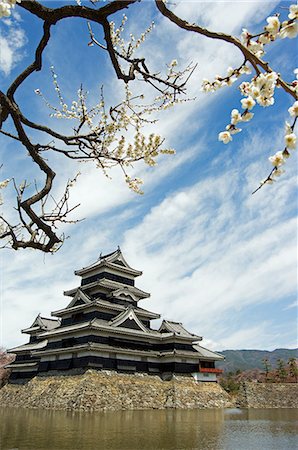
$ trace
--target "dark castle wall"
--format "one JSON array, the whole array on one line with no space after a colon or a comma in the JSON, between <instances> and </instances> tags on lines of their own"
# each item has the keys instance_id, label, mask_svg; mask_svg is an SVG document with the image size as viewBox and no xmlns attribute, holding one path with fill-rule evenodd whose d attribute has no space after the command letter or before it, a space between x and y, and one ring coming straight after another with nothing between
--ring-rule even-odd
<instances>
[{"instance_id":1,"label":"dark castle wall","mask_svg":"<svg viewBox=\"0 0 298 450\"><path fill-rule=\"evenodd\" d=\"M59 341L53 342L49 342L46 348L51 349L65 348L88 343L96 343L109 345L113 347L125 348L139 350L163 351L184 350L195 352L191 344L183 344L174 342L154 344L147 341L140 341L129 339L124 339L119 337L98 336L91 334L88 335L79 337L73 337L62 339Z\"/></svg>"},{"instance_id":2,"label":"dark castle wall","mask_svg":"<svg viewBox=\"0 0 298 450\"><path fill-rule=\"evenodd\" d=\"M174 362L168 363L152 362L142 361L124 360L113 358L107 358L92 356L87 356L83 357L80 357L64 360L46 361L40 362L38 372L46 372L54 370L63 370L91 368L99 369L112 370L127 372L136 372L159 373L170 372L184 374L198 371L198 364L182 363Z\"/></svg>"},{"instance_id":3,"label":"dark castle wall","mask_svg":"<svg viewBox=\"0 0 298 450\"><path fill-rule=\"evenodd\" d=\"M101 272L101 273L82 279L81 284L83 286L94 282L104 278L109 280L114 281L121 283L125 285L134 286L134 280L121 276L117 275L107 272Z\"/></svg>"}]
</instances>

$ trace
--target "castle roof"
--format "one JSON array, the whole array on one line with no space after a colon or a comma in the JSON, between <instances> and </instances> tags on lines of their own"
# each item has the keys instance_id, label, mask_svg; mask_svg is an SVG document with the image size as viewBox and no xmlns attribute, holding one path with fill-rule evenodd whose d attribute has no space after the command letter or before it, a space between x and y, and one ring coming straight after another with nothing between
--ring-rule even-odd
<instances>
[{"instance_id":1,"label":"castle roof","mask_svg":"<svg viewBox=\"0 0 298 450\"><path fill-rule=\"evenodd\" d=\"M200 358L204 360L204 359L217 360L223 360L225 359L224 356L216 352L214 352L201 346L197 344L196 343L193 347L199 354Z\"/></svg>"},{"instance_id":2,"label":"castle roof","mask_svg":"<svg viewBox=\"0 0 298 450\"><path fill-rule=\"evenodd\" d=\"M12 353L27 352L33 351L34 350L38 350L46 347L48 341L47 340L43 340L33 343L29 343L19 346L9 349L8 351Z\"/></svg>"},{"instance_id":3,"label":"castle roof","mask_svg":"<svg viewBox=\"0 0 298 450\"><path fill-rule=\"evenodd\" d=\"M106 310L110 310L121 312L126 310L127 306L120 304L114 303L101 299L96 299L88 302L76 305L71 305L72 302L65 308L52 312L52 315L57 316L62 316L70 312L75 312L80 311L91 308L96 308ZM138 307L133 308L137 315L145 318L156 319L160 318L160 314Z\"/></svg>"},{"instance_id":4,"label":"castle roof","mask_svg":"<svg viewBox=\"0 0 298 450\"><path fill-rule=\"evenodd\" d=\"M150 330L146 327L145 326L136 315L134 311L134 308L130 307L129 307L109 322L110 326L113 327L118 327L122 325L127 321L133 321L136 327L140 329L142 331L146 333L148 333Z\"/></svg>"},{"instance_id":5,"label":"castle roof","mask_svg":"<svg viewBox=\"0 0 298 450\"><path fill-rule=\"evenodd\" d=\"M36 332L41 331L51 330L58 327L60 324L60 320L58 319L40 317L40 313L35 319L30 327L26 328L22 330L21 329L22 333L31 334Z\"/></svg>"},{"instance_id":6,"label":"castle roof","mask_svg":"<svg viewBox=\"0 0 298 450\"><path fill-rule=\"evenodd\" d=\"M146 333L143 329L135 329L129 328L113 323L113 321L108 321L101 319L96 318L89 321L62 327L49 331L42 333L41 336L45 338L63 334L68 334L75 331L80 331L86 329L96 329L102 331L119 334L126 335L137 335L148 338L150 337L165 338L169 336L173 336L173 333L162 334L158 331L150 329L146 329Z\"/></svg>"},{"instance_id":7,"label":"castle roof","mask_svg":"<svg viewBox=\"0 0 298 450\"><path fill-rule=\"evenodd\" d=\"M183 337L193 338L193 341L198 340L202 340L202 337L198 336L187 331L180 322L176 322L165 320L164 319L159 329L159 332L166 332L164 331L175 333L173 334Z\"/></svg>"},{"instance_id":8,"label":"castle roof","mask_svg":"<svg viewBox=\"0 0 298 450\"><path fill-rule=\"evenodd\" d=\"M142 275L142 271L137 270L132 268L127 262L124 257L119 247L116 251L105 255L101 255L95 262L74 272L77 275L82 276L87 274L90 272L94 272L94 270L105 266L114 269L129 273L134 276Z\"/></svg>"},{"instance_id":9,"label":"castle roof","mask_svg":"<svg viewBox=\"0 0 298 450\"><path fill-rule=\"evenodd\" d=\"M122 288L124 288L123 284L119 282L106 279L107 278L103 278L99 280L92 282L88 284L71 289L63 292L65 296L74 296L79 288L81 290L84 292L89 290L93 288L102 288L106 291L110 291ZM146 298L150 297L150 294L139 289L134 286L125 286L125 289L127 289L127 292L131 292L131 293L139 298Z\"/></svg>"}]
</instances>

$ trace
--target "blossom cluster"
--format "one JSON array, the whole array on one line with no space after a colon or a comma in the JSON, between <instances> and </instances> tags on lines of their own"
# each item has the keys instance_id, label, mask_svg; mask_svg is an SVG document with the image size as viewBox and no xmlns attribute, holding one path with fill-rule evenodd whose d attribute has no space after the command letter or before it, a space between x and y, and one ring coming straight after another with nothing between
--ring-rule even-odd
<instances>
[{"instance_id":1,"label":"blossom cluster","mask_svg":"<svg viewBox=\"0 0 298 450\"><path fill-rule=\"evenodd\" d=\"M0 190L6 188L8 185L10 181L10 179L7 179L0 182ZM1 192L0 193L0 205L4 204L3 203L3 198Z\"/></svg>"},{"instance_id":2,"label":"blossom cluster","mask_svg":"<svg viewBox=\"0 0 298 450\"><path fill-rule=\"evenodd\" d=\"M127 168L137 161L142 160L149 166L155 166L157 157L161 154L173 154L175 150L162 148L163 140L159 134L152 133L147 136L142 131L144 124L155 123L155 120L149 120L148 115L165 107L169 107L168 103L175 104L169 93L163 99L161 95L150 105L139 105L138 101L144 99L142 95L134 97L126 84L125 91L125 99L115 107L107 108L102 90L100 100L95 106L89 108L87 102L88 92L84 91L82 87L77 91L77 100L72 101L70 105L64 99L58 82L58 78L52 66L51 68L54 86L58 99L58 106L54 106L49 103L39 89L34 90L36 94L41 97L52 111L49 116L59 119L75 119L79 123L75 129L76 140L79 150L76 151L76 155L81 161L91 159L95 161L97 166L107 175L106 170L116 165L120 165L124 173L126 182L131 189L138 193L142 193L140 188L141 182L138 178L132 179L127 173Z\"/></svg>"},{"instance_id":3,"label":"blossom cluster","mask_svg":"<svg viewBox=\"0 0 298 450\"><path fill-rule=\"evenodd\" d=\"M268 67L267 71L261 72L258 65L264 70L264 64L261 59L265 53L264 46L278 38L293 38L297 36L298 32L297 17L298 19L298 5L293 5L289 6L288 20L280 22L279 14L267 18L267 24L264 28L263 32L253 35L244 29L241 35L242 44L251 52L252 58L246 57L242 65L237 69L228 68L227 77L216 76L215 81L211 82L204 78L201 89L205 92L212 92L224 86L228 86L234 83L241 75L249 73L247 62L252 60L252 65L257 74L249 81L242 82L239 87L241 93L243 97L241 101L242 112L237 109L233 109L231 113L231 119L225 130L219 133L218 139L227 145L233 139L233 135L240 132L239 123L248 122L253 118L254 114L252 110L257 104L263 107L267 107L274 104L274 98L275 88L287 83L287 88L293 92L293 96L297 99L298 91L298 68L294 72L297 78L290 83L283 82L278 74ZM274 167L269 176L261 182L261 186L266 183L272 183L275 176L279 176L284 172L281 168L285 161L290 155L290 151L294 149L296 145L296 136L294 133L294 127L296 123L298 104L297 100L289 110L289 114L295 118L291 125L286 121L285 147L283 151L279 151L274 155L269 158Z\"/></svg>"},{"instance_id":4,"label":"blossom cluster","mask_svg":"<svg viewBox=\"0 0 298 450\"><path fill-rule=\"evenodd\" d=\"M208 79L204 78L202 84L201 91L206 92L214 92L222 87L226 86L230 86L242 75L252 73L250 68L245 62L238 68L234 69L230 66L227 70L227 76L223 77L219 75L216 76L214 81L210 82Z\"/></svg>"},{"instance_id":5,"label":"blossom cluster","mask_svg":"<svg viewBox=\"0 0 298 450\"><path fill-rule=\"evenodd\" d=\"M126 43L125 39L122 36L124 32L125 25L127 21L127 16L124 14L120 25L117 29L113 21L110 22L110 33L113 46L114 50L118 52L122 56L125 58L131 58L133 54L144 41L147 37L152 31L154 27L154 22L151 22L150 26L137 38L130 32L129 39Z\"/></svg>"},{"instance_id":6,"label":"blossom cluster","mask_svg":"<svg viewBox=\"0 0 298 450\"><path fill-rule=\"evenodd\" d=\"M295 149L297 144L297 137L294 132L294 128L298 115L298 101L295 101L293 105L287 110L292 118L293 116L293 123L291 126L289 122L285 122L285 133L284 140L285 146L283 150L277 152L273 155L269 157L269 160L273 166L273 169L267 178L261 181L260 185L268 184L272 184L275 177L279 177L284 171L282 167L290 156L291 155L291 151Z\"/></svg>"},{"instance_id":7,"label":"blossom cluster","mask_svg":"<svg viewBox=\"0 0 298 450\"><path fill-rule=\"evenodd\" d=\"M143 180L137 177L133 178L132 179L129 175L125 175L125 180L129 188L133 191L141 195L143 194L143 192L140 187L143 183Z\"/></svg>"},{"instance_id":8,"label":"blossom cluster","mask_svg":"<svg viewBox=\"0 0 298 450\"><path fill-rule=\"evenodd\" d=\"M0 18L5 17L9 17L11 14L12 10L15 6L16 3L20 3L22 1L20 0L0 0Z\"/></svg>"},{"instance_id":9,"label":"blossom cluster","mask_svg":"<svg viewBox=\"0 0 298 450\"><path fill-rule=\"evenodd\" d=\"M226 127L226 131L219 133L218 138L221 141L226 144L232 140L232 134L236 134L242 130L235 125L241 122L248 122L253 118L254 114L249 110L252 110L256 104L265 107L273 105L274 101L274 93L278 77L278 75L274 72L268 72L254 77L251 82L243 82L239 88L243 96L246 96L241 101L241 106L244 111L241 114L237 109L233 109L231 113L231 122Z\"/></svg>"},{"instance_id":10,"label":"blossom cluster","mask_svg":"<svg viewBox=\"0 0 298 450\"><path fill-rule=\"evenodd\" d=\"M258 58L261 58L265 53L264 46L277 39L278 38L284 39L285 38L295 38L298 34L298 24L296 19L298 18L298 5L294 4L289 7L288 20L280 22L279 18L279 14L266 18L267 23L263 32L255 35L251 34L247 29L243 29L241 36L241 42L250 52ZM231 85L242 75L251 73L251 69L247 65L247 58L239 68L234 69L230 67L228 68L226 77L218 75L216 76L214 81L212 82L207 79L203 79L201 90L205 92L213 92L222 87Z\"/></svg>"}]
</instances>

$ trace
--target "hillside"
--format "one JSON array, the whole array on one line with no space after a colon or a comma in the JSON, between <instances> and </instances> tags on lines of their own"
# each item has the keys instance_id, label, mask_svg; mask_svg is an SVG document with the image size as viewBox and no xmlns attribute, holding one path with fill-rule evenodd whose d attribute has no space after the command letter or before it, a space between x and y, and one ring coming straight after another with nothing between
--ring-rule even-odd
<instances>
[{"instance_id":1,"label":"hillside","mask_svg":"<svg viewBox=\"0 0 298 450\"><path fill-rule=\"evenodd\" d=\"M257 368L262 370L264 367L262 360L266 358L268 359L273 368L275 368L277 363L277 359L281 359L285 361L286 364L289 358L298 358L298 349L277 349L273 351L251 350L227 350L218 352L225 356L225 361L217 363L217 367L224 369L225 372L234 371L238 369L243 370L255 369Z\"/></svg>"}]
</instances>

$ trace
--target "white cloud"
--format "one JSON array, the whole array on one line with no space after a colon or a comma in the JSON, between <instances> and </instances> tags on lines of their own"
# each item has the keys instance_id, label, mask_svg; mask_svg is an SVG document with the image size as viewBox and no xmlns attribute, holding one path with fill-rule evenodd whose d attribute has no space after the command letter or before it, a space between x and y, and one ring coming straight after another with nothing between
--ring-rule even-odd
<instances>
[{"instance_id":1,"label":"white cloud","mask_svg":"<svg viewBox=\"0 0 298 450\"><path fill-rule=\"evenodd\" d=\"M187 188L174 193L152 208L140 223L126 232L123 246L129 260L144 270L143 287L152 293L152 299L147 301L146 306L157 310L167 317L181 320L194 331L216 341L221 348L227 344L224 338L227 331L221 327L224 319L230 326L229 334L233 335L232 330L238 319L240 328L246 327L240 319L242 311L249 307L255 307L278 302L287 297L295 296L297 289L297 253L296 221L291 205L295 198L296 178L295 173L272 188L274 193L263 190L258 197L248 198L249 194L248 189L241 186L242 170L246 167L248 173L253 173L252 169L253 163L247 166L246 151L244 146L243 153L238 150L239 171L226 170L222 163L223 155L217 162L223 169L223 176L214 175ZM254 345L258 340L260 348L260 334L246 342L246 347ZM229 344L238 349L237 333L234 340L230 339ZM278 208L273 206L267 195L275 198ZM278 346L279 335L272 344ZM249 325L249 316L245 324ZM256 145L254 152L258 152Z\"/></svg>"},{"instance_id":2,"label":"white cloud","mask_svg":"<svg viewBox=\"0 0 298 450\"><path fill-rule=\"evenodd\" d=\"M6 25L6 30L3 26L0 36L0 69L5 75L9 75L14 66L22 59L24 55L24 51L20 52L23 48L27 41L24 30L20 27L16 21L9 20L3 23Z\"/></svg>"}]
</instances>

